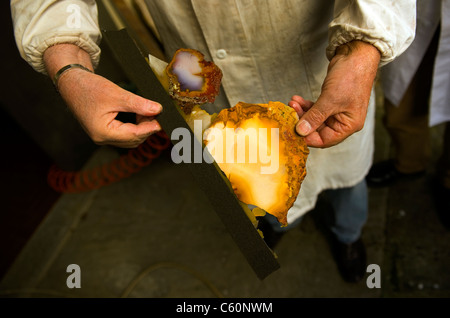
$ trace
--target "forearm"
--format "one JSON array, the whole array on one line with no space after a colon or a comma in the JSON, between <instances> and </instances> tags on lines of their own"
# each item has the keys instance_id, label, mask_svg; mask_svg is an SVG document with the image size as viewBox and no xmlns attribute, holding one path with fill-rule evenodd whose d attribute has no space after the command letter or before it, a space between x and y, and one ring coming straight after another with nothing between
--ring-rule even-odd
<instances>
[{"instance_id":1,"label":"forearm","mask_svg":"<svg viewBox=\"0 0 450 318\"><path fill-rule=\"evenodd\" d=\"M335 17L329 25L329 45L327 48L327 56L330 60L336 53L336 49L343 44L358 40L371 44L377 48L381 53L380 65L384 65L400 55L411 43L414 37L415 29L416 1L412 0L401 0L395 1L395 5L392 5L392 1L384 0L375 1L369 0L357 0L353 1L341 0L335 0Z\"/></svg>"},{"instance_id":2,"label":"forearm","mask_svg":"<svg viewBox=\"0 0 450 318\"><path fill-rule=\"evenodd\" d=\"M56 73L63 67L69 64L80 64L89 69L93 71L93 67L90 56L86 51L75 45L71 44L58 44L48 48L44 53L43 58L46 70L51 79L53 79Z\"/></svg>"},{"instance_id":3,"label":"forearm","mask_svg":"<svg viewBox=\"0 0 450 318\"><path fill-rule=\"evenodd\" d=\"M67 0L63 1L51 0L11 0L11 12L14 28L14 33L17 46L22 57L37 71L42 73L46 73L46 66L43 59L43 54L48 50L65 43L74 45L86 51L90 56L91 64L95 67L98 65L101 51L99 45L101 38L101 34L97 18L97 8L95 0ZM70 23L75 17L79 24L74 26Z\"/></svg>"}]
</instances>

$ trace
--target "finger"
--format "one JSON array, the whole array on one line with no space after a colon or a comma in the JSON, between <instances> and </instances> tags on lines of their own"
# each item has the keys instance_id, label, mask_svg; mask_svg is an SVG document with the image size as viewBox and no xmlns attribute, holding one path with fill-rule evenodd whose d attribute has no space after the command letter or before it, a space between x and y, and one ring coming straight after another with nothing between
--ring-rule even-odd
<instances>
[{"instance_id":1,"label":"finger","mask_svg":"<svg viewBox=\"0 0 450 318\"><path fill-rule=\"evenodd\" d=\"M323 141L321 137L317 131L310 133L308 136L304 137L304 139L308 147L319 148L323 148Z\"/></svg>"},{"instance_id":2,"label":"finger","mask_svg":"<svg viewBox=\"0 0 450 318\"><path fill-rule=\"evenodd\" d=\"M139 124L145 122L150 122L155 120L155 116L148 116L136 115L136 124ZM160 128L162 129L161 126Z\"/></svg>"},{"instance_id":3,"label":"finger","mask_svg":"<svg viewBox=\"0 0 450 318\"><path fill-rule=\"evenodd\" d=\"M296 129L297 133L302 136L306 136L315 131L333 114L331 109L326 107L319 101L316 103L304 113L297 124Z\"/></svg>"},{"instance_id":4,"label":"finger","mask_svg":"<svg viewBox=\"0 0 450 318\"><path fill-rule=\"evenodd\" d=\"M130 148L137 146L143 142L151 135L161 130L161 127L157 121L153 120L149 121L145 120L137 124L128 123L124 123L117 121L112 122L110 126L111 130L108 136L110 141L109 144L113 144L118 145L121 147Z\"/></svg>"},{"instance_id":5,"label":"finger","mask_svg":"<svg viewBox=\"0 0 450 318\"><path fill-rule=\"evenodd\" d=\"M132 139L133 137L138 138L145 138L152 134L157 132L161 130L161 126L159 124L156 120L151 120L149 121L141 121L140 123L136 124L127 123L120 125L118 129L117 128L117 133L121 135L125 139Z\"/></svg>"},{"instance_id":6,"label":"finger","mask_svg":"<svg viewBox=\"0 0 450 318\"><path fill-rule=\"evenodd\" d=\"M325 148L333 146L339 143L344 140L347 136L338 131L334 130L331 126L323 125L317 130L305 137L305 141L308 146L318 148Z\"/></svg>"},{"instance_id":7,"label":"finger","mask_svg":"<svg viewBox=\"0 0 450 318\"><path fill-rule=\"evenodd\" d=\"M291 101L287 104L295 110L299 117L300 118L304 113L304 112L299 103L295 101Z\"/></svg>"},{"instance_id":8,"label":"finger","mask_svg":"<svg viewBox=\"0 0 450 318\"><path fill-rule=\"evenodd\" d=\"M162 105L158 103L144 98L126 91L123 91L126 93L123 95L122 102L118 106L120 111L134 113L144 116L155 116L159 114L162 110Z\"/></svg>"},{"instance_id":9,"label":"finger","mask_svg":"<svg viewBox=\"0 0 450 318\"><path fill-rule=\"evenodd\" d=\"M309 100L307 100L302 97L298 95L294 95L293 97L292 95L291 101L298 103L304 111L306 111L311 108L314 104L314 102Z\"/></svg>"},{"instance_id":10,"label":"finger","mask_svg":"<svg viewBox=\"0 0 450 318\"><path fill-rule=\"evenodd\" d=\"M291 101L287 104L291 107L296 111L299 117L303 116L304 113L311 108L314 104L314 102L307 100L306 100L302 97L298 95L294 95L293 97L292 95Z\"/></svg>"}]
</instances>

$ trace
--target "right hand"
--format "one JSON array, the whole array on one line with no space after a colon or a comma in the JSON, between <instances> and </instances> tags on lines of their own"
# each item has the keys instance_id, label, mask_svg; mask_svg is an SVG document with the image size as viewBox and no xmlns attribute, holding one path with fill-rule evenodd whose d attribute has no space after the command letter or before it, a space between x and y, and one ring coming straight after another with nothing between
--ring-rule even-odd
<instances>
[{"instance_id":1,"label":"right hand","mask_svg":"<svg viewBox=\"0 0 450 318\"><path fill-rule=\"evenodd\" d=\"M162 111L162 107L159 103L148 100L123 89L105 78L78 68L73 68L63 73L60 77L58 83L58 90L68 106L87 133L96 144L103 145L107 144L123 148L133 148L144 142L150 135L161 130L160 124L153 118ZM53 78L59 69L69 64L80 64L92 70L93 69L89 54L74 44L58 44L48 48L44 53L43 59L49 76ZM119 112L136 113L136 124L130 123L124 123L116 119Z\"/></svg>"},{"instance_id":2,"label":"right hand","mask_svg":"<svg viewBox=\"0 0 450 318\"><path fill-rule=\"evenodd\" d=\"M338 46L335 56L331 59L326 77L322 86L321 94L316 102L308 101L298 95L294 95L289 103L297 112L300 118L296 128L297 134L304 136L307 146L324 148L333 146L341 142L354 133L362 129L364 125L372 89L378 68L381 54L372 44L360 41L354 41Z\"/></svg>"},{"instance_id":3,"label":"right hand","mask_svg":"<svg viewBox=\"0 0 450 318\"><path fill-rule=\"evenodd\" d=\"M123 148L133 148L144 142L150 135L161 130L159 123L153 118L162 111L162 107L159 103L151 101L127 91L101 76L78 69L72 69L62 76L59 81L58 86L61 95L84 129L91 138L96 144L103 145L107 144ZM119 112L136 113L136 124L130 123L124 123L116 119Z\"/></svg>"}]
</instances>

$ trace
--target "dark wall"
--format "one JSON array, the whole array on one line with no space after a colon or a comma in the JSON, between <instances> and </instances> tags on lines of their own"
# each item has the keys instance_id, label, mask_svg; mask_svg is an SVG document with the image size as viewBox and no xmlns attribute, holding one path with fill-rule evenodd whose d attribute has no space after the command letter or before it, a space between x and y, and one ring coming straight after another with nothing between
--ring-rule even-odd
<instances>
[{"instance_id":1,"label":"dark wall","mask_svg":"<svg viewBox=\"0 0 450 318\"><path fill-rule=\"evenodd\" d=\"M10 10L9 1L0 1L0 20L1 26L0 31L2 42L0 69L0 73L3 78L0 88L0 108L10 116L6 120L14 120L47 155L60 167L67 170L79 170L97 147L85 133L65 105L62 99L55 90L49 78L34 71L19 55L14 37ZM126 81L121 70L102 43L102 57L97 73L101 74L115 82ZM104 18L100 20L108 27L108 21Z\"/></svg>"}]
</instances>

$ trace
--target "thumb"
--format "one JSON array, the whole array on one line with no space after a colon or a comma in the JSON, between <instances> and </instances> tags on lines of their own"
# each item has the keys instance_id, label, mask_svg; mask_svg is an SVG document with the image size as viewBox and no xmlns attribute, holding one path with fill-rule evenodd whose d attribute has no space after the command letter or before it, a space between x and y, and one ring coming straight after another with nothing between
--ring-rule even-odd
<instances>
[{"instance_id":1,"label":"thumb","mask_svg":"<svg viewBox=\"0 0 450 318\"><path fill-rule=\"evenodd\" d=\"M297 124L296 129L297 133L302 136L306 136L315 131L325 122L332 113L330 110L325 107L323 103L318 100L308 111L304 113Z\"/></svg>"},{"instance_id":2,"label":"thumb","mask_svg":"<svg viewBox=\"0 0 450 318\"><path fill-rule=\"evenodd\" d=\"M158 115L162 110L162 105L158 103L144 98L138 95L132 94L134 93L127 92L124 97L120 106L120 111L132 113L148 117Z\"/></svg>"}]
</instances>

